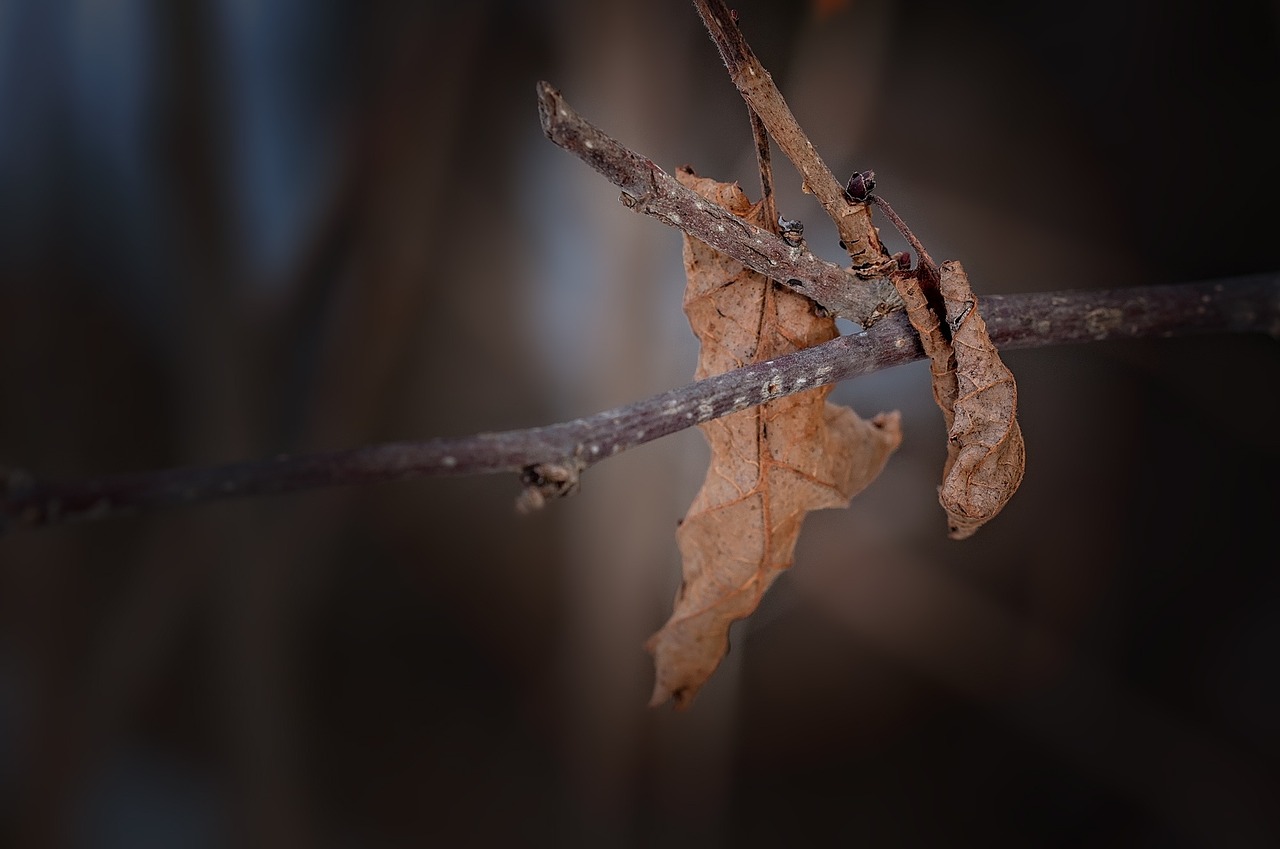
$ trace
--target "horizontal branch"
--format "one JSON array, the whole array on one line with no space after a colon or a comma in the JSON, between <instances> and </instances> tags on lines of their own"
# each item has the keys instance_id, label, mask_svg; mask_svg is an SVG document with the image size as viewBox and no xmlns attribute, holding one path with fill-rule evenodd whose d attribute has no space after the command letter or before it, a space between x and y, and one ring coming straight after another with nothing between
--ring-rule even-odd
<instances>
[{"instance_id":1,"label":"horizontal branch","mask_svg":"<svg viewBox=\"0 0 1280 849\"><path fill-rule=\"evenodd\" d=\"M436 476L521 472L530 491L548 495L573 490L579 472L601 460L684 428L814 386L845 380L923 358L918 337L900 311L867 330L769 361L748 365L635 403L564 423L530 429L373 446L333 453L278 457L271 460L205 468L175 469L59 483L34 480L21 471L0 472L0 533L14 525L43 526L66 521L104 518L141 510L230 498ZM1201 333L1258 332L1280 338L1280 272L1204 283L1105 290L1085 290L983 297L982 309L994 342L1004 350L1094 341L1177 336Z\"/></svg>"},{"instance_id":2,"label":"horizontal branch","mask_svg":"<svg viewBox=\"0 0 1280 849\"><path fill-rule=\"evenodd\" d=\"M625 206L677 228L761 274L815 300L833 314L867 327L902 304L892 284L883 279L863 280L842 267L817 257L802 243L794 247L775 234L743 220L726 209L694 193L649 160L604 133L571 108L558 91L545 81L537 84L540 118L545 135L554 143L582 159L621 190Z\"/></svg>"}]
</instances>

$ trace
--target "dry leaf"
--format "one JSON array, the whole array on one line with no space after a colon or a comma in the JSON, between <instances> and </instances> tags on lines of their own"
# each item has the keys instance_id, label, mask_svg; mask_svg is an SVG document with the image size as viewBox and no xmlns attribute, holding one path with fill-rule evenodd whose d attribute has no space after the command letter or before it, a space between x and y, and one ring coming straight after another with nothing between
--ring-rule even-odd
<instances>
[{"instance_id":1,"label":"dry leaf","mask_svg":"<svg viewBox=\"0 0 1280 849\"><path fill-rule=\"evenodd\" d=\"M1016 418L1017 394L1015 381L989 337L968 280L960 262L947 261L938 270L939 286L951 335L949 340L919 283L924 266L913 271L901 270L891 275L930 362L934 399L943 413L948 433L948 452L938 496L948 518L949 536L954 539L966 539L1003 509L1020 484L1025 466L1025 444Z\"/></svg>"},{"instance_id":2,"label":"dry leaf","mask_svg":"<svg viewBox=\"0 0 1280 849\"><path fill-rule=\"evenodd\" d=\"M1003 363L989 336L964 270L957 261L942 263L939 284L952 334L955 396L953 413L949 418L949 446L939 498L947 513L951 538L966 539L1004 507L1022 481L1025 464L1025 447L1017 418L1017 390L1013 375Z\"/></svg>"},{"instance_id":3,"label":"dry leaf","mask_svg":"<svg viewBox=\"0 0 1280 849\"><path fill-rule=\"evenodd\" d=\"M655 657L656 679L651 705L674 698L678 708L687 706L727 652L729 625L754 611L767 587L790 563L803 519L808 510L842 506L876 477L901 439L897 413L881 414L871 421L861 420L852 410L826 403L831 387L819 373L801 379L817 388L777 399L700 425L711 445L711 468L676 535L683 557L683 580L671 618L646 646ZM687 279L685 311L702 346L696 377L701 378L754 362L761 362L759 395L750 401L776 396L781 388L779 372L769 369L768 359L835 338L835 320L817 315L811 300L789 291L701 243L686 237L684 251ZM759 215L738 186L697 177L683 168L676 176L687 186L745 218Z\"/></svg>"},{"instance_id":4,"label":"dry leaf","mask_svg":"<svg viewBox=\"0 0 1280 849\"><path fill-rule=\"evenodd\" d=\"M924 350L930 361L931 383L935 401L943 413L946 426L949 432L953 421L953 411L957 392L954 356L951 343L943 331L937 315L929 303L919 283L919 276L924 272L919 268L915 270L899 270L891 273L890 277L903 300L907 316L920 338Z\"/></svg>"}]
</instances>

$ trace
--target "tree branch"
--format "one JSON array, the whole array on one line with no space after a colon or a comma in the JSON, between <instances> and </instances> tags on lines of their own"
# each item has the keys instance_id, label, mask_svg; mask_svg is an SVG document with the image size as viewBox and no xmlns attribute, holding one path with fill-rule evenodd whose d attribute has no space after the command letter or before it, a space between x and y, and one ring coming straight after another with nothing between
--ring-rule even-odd
<instances>
[{"instance_id":1,"label":"tree branch","mask_svg":"<svg viewBox=\"0 0 1280 849\"><path fill-rule=\"evenodd\" d=\"M925 355L890 282L883 279L867 281L808 252L794 229L787 240L742 220L680 185L674 178L581 118L548 83L537 84L542 129L552 141L579 156L621 189L626 206L662 220L762 274L812 298L831 312L862 324L868 330L765 362L749 365L625 406L561 424L523 430L392 444L207 468L175 469L68 482L35 481L23 471L0 469L0 534L17 525L36 527L219 499L447 475L520 472L526 487L520 506L537 507L545 498L574 492L581 472L600 460L690 426L797 392L919 359ZM1174 286L985 297L984 312L993 342L1005 348L1210 332L1266 332L1280 337L1280 273L1233 280ZM767 143L755 122L756 115L805 176L806 186L818 196L856 257L855 240L875 249L873 266L884 258L865 203L851 202L804 136L767 73L751 53L722 1L695 1L751 111L758 150Z\"/></svg>"},{"instance_id":2,"label":"tree branch","mask_svg":"<svg viewBox=\"0 0 1280 849\"><path fill-rule=\"evenodd\" d=\"M868 327L893 309L901 309L901 302L892 284L884 280L862 280L845 269L817 257L802 245L793 247L777 235L734 216L731 212L689 190L647 158L635 153L581 117L548 82L538 82L537 89L542 130L551 141L582 159L623 191L621 199L626 206L679 229L763 275L813 299L834 314Z\"/></svg>"},{"instance_id":3,"label":"tree branch","mask_svg":"<svg viewBox=\"0 0 1280 849\"><path fill-rule=\"evenodd\" d=\"M437 476L521 471L529 493L522 503L535 507L544 497L572 492L582 470L607 457L702 422L818 385L844 380L923 358L920 341L900 311L865 331L769 361L745 366L635 403L564 423L531 429L365 447L336 453L278 457L272 460L206 468L175 469L59 483L36 481L22 471L0 471L0 534L15 524L36 527L74 520L100 519L147 509L238 497ZM1004 350L1096 341L1177 336L1205 333L1266 333L1280 339L1280 272L1202 283L1105 290L1084 290L983 297L984 314L993 340Z\"/></svg>"}]
</instances>

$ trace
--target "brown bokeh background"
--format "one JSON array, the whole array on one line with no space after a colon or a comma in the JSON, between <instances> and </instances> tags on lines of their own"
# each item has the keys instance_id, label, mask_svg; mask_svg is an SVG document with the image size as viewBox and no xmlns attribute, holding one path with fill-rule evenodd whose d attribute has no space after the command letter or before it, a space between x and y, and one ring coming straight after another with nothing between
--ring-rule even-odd
<instances>
[{"instance_id":1,"label":"brown bokeh background","mask_svg":"<svg viewBox=\"0 0 1280 849\"><path fill-rule=\"evenodd\" d=\"M1022 491L998 519L966 543L949 542L936 497L944 434L920 363L840 385L832 396L866 414L901 408L907 439L884 475L848 509L811 516L796 557L689 713L646 709L652 674L642 641L665 620L680 573L673 531L702 478L707 450L691 430L593 467L577 497L520 518L511 477L436 480L221 503L0 538L0 843L96 847L526 845L589 846L1269 846L1280 840L1280 572L1276 572L1278 347L1272 339L1208 337L1012 352L1030 464ZM691 6L675 0L436 3L13 0L0 6L0 459L39 476L74 477L544 424L594 412L688 382L696 353L682 314L679 235L620 206L613 187L540 136L533 83L549 79L582 114L668 170L682 164L757 191L745 112ZM835 172L875 168L883 191L939 259L962 259L979 293L1178 282L1278 269L1274 122L1280 103L1280 12L1273 3L954 4L884 0L814 3L743 1L741 24ZM780 209L805 221L814 250L839 260L835 234L780 160Z\"/></svg>"}]
</instances>

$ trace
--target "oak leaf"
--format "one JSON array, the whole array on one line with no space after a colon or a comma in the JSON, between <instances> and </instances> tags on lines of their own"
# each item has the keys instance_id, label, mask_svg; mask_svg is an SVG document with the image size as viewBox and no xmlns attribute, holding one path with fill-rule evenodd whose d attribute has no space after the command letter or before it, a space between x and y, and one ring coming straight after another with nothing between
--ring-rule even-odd
<instances>
[{"instance_id":1,"label":"oak leaf","mask_svg":"<svg viewBox=\"0 0 1280 849\"><path fill-rule=\"evenodd\" d=\"M948 453L938 497L948 516L949 535L957 540L967 538L1002 509L1020 485L1025 467L1025 445L1017 418L1017 386L1011 371L1005 366L989 336L966 275L959 262L951 261L941 264L939 286L951 332L954 369L954 406L948 418Z\"/></svg>"},{"instance_id":2,"label":"oak leaf","mask_svg":"<svg viewBox=\"0 0 1280 849\"><path fill-rule=\"evenodd\" d=\"M779 285L686 235L684 245L686 275L685 312L702 346L696 375L699 379L750 363L760 363L760 387L739 403L748 408L700 425L711 447L710 471L676 534L683 559L683 580L670 619L645 645L655 658L656 678L651 705L658 705L673 697L678 707L686 707L727 653L729 625L754 611L768 586L791 564L801 525L808 510L843 506L876 477L901 439L898 413L881 414L867 422L847 408L825 402L832 386L818 373L792 379L816 388L779 398L783 376L769 365L772 358L833 339L837 334L834 319L816 314L814 302ZM685 168L676 177L693 190L761 226L769 226L738 186L697 177Z\"/></svg>"},{"instance_id":3,"label":"oak leaf","mask_svg":"<svg viewBox=\"0 0 1280 849\"><path fill-rule=\"evenodd\" d=\"M949 260L933 271L932 261L922 261L917 270L897 270L891 276L929 360L934 400L942 411L948 434L948 451L938 498L947 515L949 536L954 539L966 539L1003 509L1021 483L1025 467L1025 445L1017 418L1017 392L1015 378L1002 361L979 312L977 299L960 262ZM949 333L945 331L921 285L921 279L935 279Z\"/></svg>"}]
</instances>

